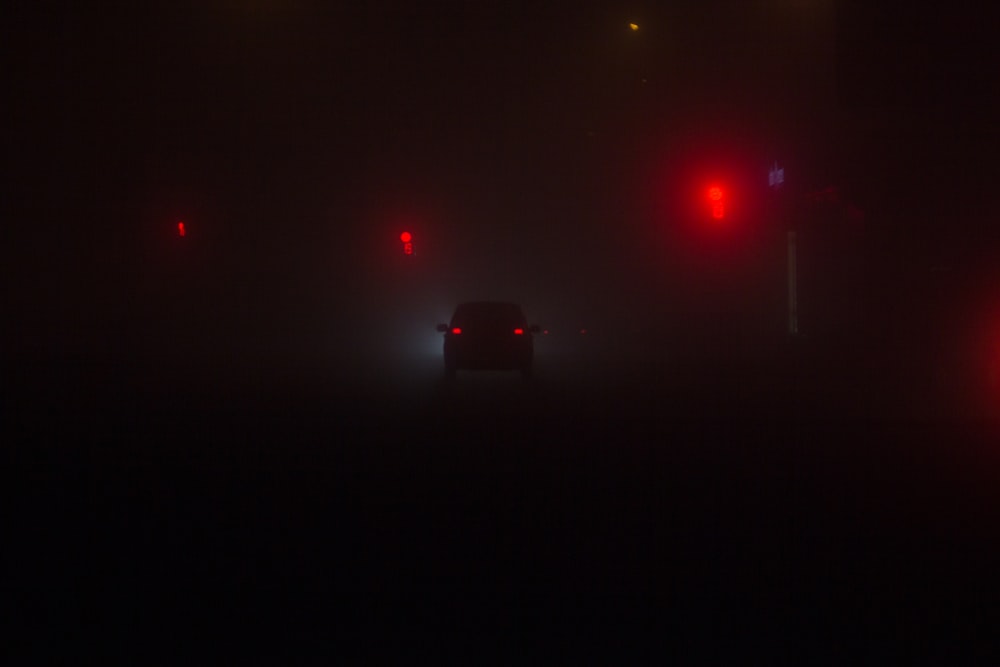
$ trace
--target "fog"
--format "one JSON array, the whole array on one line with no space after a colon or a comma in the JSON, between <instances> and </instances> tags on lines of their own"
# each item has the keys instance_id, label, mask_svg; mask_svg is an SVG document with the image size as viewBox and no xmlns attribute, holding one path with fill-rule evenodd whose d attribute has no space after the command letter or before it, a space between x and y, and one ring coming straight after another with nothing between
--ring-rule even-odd
<instances>
[{"instance_id":1,"label":"fog","mask_svg":"<svg viewBox=\"0 0 1000 667\"><path fill-rule=\"evenodd\" d=\"M19 3L5 9L5 111L0 402L5 464L16 481L5 505L4 584L13 649L39 662L78 662L96 647L140 665L153 653L182 664L243 654L276 663L411 662L572 663L574 655L614 664L697 661L724 664L900 663L997 664L979 646L995 646L1000 404L1000 235L992 198L998 178L993 23L961 8L818 0L655 2L172 1L101 8ZM532 372L445 369L443 324L463 301L514 301L534 324Z\"/></svg>"}]
</instances>

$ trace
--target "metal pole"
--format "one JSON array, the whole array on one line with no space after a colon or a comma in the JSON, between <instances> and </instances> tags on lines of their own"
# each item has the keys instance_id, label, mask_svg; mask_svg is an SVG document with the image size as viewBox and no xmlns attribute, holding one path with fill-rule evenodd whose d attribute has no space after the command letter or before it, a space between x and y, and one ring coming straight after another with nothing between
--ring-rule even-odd
<instances>
[{"instance_id":1,"label":"metal pole","mask_svg":"<svg viewBox=\"0 0 1000 667\"><path fill-rule=\"evenodd\" d=\"M788 320L789 334L794 335L798 335L798 314L797 291L797 267L796 244L796 231L788 231Z\"/></svg>"}]
</instances>

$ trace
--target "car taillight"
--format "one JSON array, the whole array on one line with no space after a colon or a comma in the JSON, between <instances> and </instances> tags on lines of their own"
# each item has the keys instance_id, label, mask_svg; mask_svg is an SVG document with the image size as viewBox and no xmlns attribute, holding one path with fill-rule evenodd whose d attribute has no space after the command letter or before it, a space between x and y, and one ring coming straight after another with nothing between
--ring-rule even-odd
<instances>
[{"instance_id":1,"label":"car taillight","mask_svg":"<svg viewBox=\"0 0 1000 667\"><path fill-rule=\"evenodd\" d=\"M514 334L517 335L523 335L524 332L522 328L515 328L514 330Z\"/></svg>"},{"instance_id":2,"label":"car taillight","mask_svg":"<svg viewBox=\"0 0 1000 667\"><path fill-rule=\"evenodd\" d=\"M458 327L456 327L451 330L452 335L458 335L462 333L462 329Z\"/></svg>"}]
</instances>

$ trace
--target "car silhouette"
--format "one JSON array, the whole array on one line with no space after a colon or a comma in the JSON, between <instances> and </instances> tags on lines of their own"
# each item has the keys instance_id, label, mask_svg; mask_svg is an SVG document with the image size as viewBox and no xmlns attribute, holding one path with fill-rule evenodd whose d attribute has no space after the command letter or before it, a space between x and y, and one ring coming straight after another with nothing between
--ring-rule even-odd
<instances>
[{"instance_id":1,"label":"car silhouette","mask_svg":"<svg viewBox=\"0 0 1000 667\"><path fill-rule=\"evenodd\" d=\"M518 370L523 378L528 379L531 375L533 360L533 334L541 331L538 325L529 325L522 309L518 304L507 302L480 301L458 304L449 324L439 324L436 329L444 334L444 352L445 374L447 378L454 378L459 370Z\"/></svg>"}]
</instances>

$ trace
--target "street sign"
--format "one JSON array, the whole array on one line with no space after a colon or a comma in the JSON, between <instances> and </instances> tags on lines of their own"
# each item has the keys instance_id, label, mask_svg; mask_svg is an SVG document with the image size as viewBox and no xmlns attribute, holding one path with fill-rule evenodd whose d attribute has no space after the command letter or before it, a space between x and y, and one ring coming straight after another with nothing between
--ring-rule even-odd
<instances>
[{"instance_id":1,"label":"street sign","mask_svg":"<svg viewBox=\"0 0 1000 667\"><path fill-rule=\"evenodd\" d=\"M784 182L784 169L778 167L776 160L773 166L769 171L768 178L768 183L771 188L776 189L780 187Z\"/></svg>"}]
</instances>

